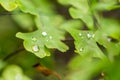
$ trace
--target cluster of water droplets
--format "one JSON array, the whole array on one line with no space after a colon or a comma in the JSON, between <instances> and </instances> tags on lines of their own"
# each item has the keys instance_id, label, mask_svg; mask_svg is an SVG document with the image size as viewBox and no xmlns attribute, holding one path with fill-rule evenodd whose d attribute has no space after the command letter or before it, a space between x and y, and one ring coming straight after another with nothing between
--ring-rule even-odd
<instances>
[{"instance_id":1,"label":"cluster of water droplets","mask_svg":"<svg viewBox=\"0 0 120 80\"><path fill-rule=\"evenodd\" d=\"M41 33L43 37L47 37L45 38L47 42L53 38L53 37L49 35L48 37L48 33L44 31ZM38 45L34 45L33 44L32 49L34 52L38 52L39 50L39 46ZM35 37L32 37L31 40L35 42L39 40Z\"/></svg>"},{"instance_id":2,"label":"cluster of water droplets","mask_svg":"<svg viewBox=\"0 0 120 80\"><path fill-rule=\"evenodd\" d=\"M49 36L47 40L46 39L47 42L53 38L52 36Z\"/></svg>"},{"instance_id":3,"label":"cluster of water droplets","mask_svg":"<svg viewBox=\"0 0 120 80\"><path fill-rule=\"evenodd\" d=\"M95 36L95 34L92 34L88 33L87 36L88 39L94 38Z\"/></svg>"},{"instance_id":4,"label":"cluster of water droplets","mask_svg":"<svg viewBox=\"0 0 120 80\"><path fill-rule=\"evenodd\" d=\"M85 48L80 48L79 50L81 53L84 49Z\"/></svg>"},{"instance_id":5,"label":"cluster of water droplets","mask_svg":"<svg viewBox=\"0 0 120 80\"><path fill-rule=\"evenodd\" d=\"M95 36L95 34L89 33L86 34L86 35L82 33L79 33L79 35L81 38L82 39L86 37L89 39L96 37ZM81 52L85 51L84 50L84 48L82 47L78 50Z\"/></svg>"},{"instance_id":6,"label":"cluster of water droplets","mask_svg":"<svg viewBox=\"0 0 120 80\"><path fill-rule=\"evenodd\" d=\"M36 42L37 40L37 38L36 37L32 37L32 41Z\"/></svg>"},{"instance_id":7,"label":"cluster of water droplets","mask_svg":"<svg viewBox=\"0 0 120 80\"><path fill-rule=\"evenodd\" d=\"M96 37L95 36L95 34L87 33L86 35L88 39ZM79 36L82 38L85 36L81 33L79 33Z\"/></svg>"},{"instance_id":8,"label":"cluster of water droplets","mask_svg":"<svg viewBox=\"0 0 120 80\"><path fill-rule=\"evenodd\" d=\"M42 36L47 36L48 35L47 32L42 32Z\"/></svg>"},{"instance_id":9,"label":"cluster of water droplets","mask_svg":"<svg viewBox=\"0 0 120 80\"><path fill-rule=\"evenodd\" d=\"M52 36L48 35L48 33L46 32L42 32L42 36L47 37L46 42L47 40L47 42L53 38Z\"/></svg>"},{"instance_id":10,"label":"cluster of water droplets","mask_svg":"<svg viewBox=\"0 0 120 80\"><path fill-rule=\"evenodd\" d=\"M33 44L32 49L34 52L38 52L39 50L39 46L38 45L34 45ZM36 37L32 37L32 41L36 42L37 40L37 38Z\"/></svg>"},{"instance_id":11,"label":"cluster of water droplets","mask_svg":"<svg viewBox=\"0 0 120 80\"><path fill-rule=\"evenodd\" d=\"M112 38L108 37L107 40L109 42L113 41L112 40Z\"/></svg>"}]
</instances>

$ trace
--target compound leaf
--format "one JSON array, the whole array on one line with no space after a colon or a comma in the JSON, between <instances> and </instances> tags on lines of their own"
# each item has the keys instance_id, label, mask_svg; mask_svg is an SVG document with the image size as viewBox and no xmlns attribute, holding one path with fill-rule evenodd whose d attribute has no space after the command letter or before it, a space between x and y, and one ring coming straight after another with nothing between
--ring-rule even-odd
<instances>
[{"instance_id":1,"label":"compound leaf","mask_svg":"<svg viewBox=\"0 0 120 80\"><path fill-rule=\"evenodd\" d=\"M71 7L69 11L70 11L70 13L73 18L79 18L84 21L85 24L88 26L88 28L93 29L93 19L92 19L92 14L89 5L88 5L88 0L76 0L75 2L74 0L69 0L68 3L73 6L72 8ZM85 6L85 7L84 7ZM73 8L74 7L74 8Z\"/></svg>"},{"instance_id":2,"label":"compound leaf","mask_svg":"<svg viewBox=\"0 0 120 80\"><path fill-rule=\"evenodd\" d=\"M111 55L116 55L120 53L120 48L119 50L120 46L120 36L119 31L120 33L120 26L119 28L120 24L114 20L108 19L102 19L101 24L101 28L99 28L95 34L96 35L95 38L96 41L100 43L99 44L103 45L108 51L108 53L113 54ZM114 24L111 24L112 21Z\"/></svg>"},{"instance_id":3,"label":"compound leaf","mask_svg":"<svg viewBox=\"0 0 120 80\"><path fill-rule=\"evenodd\" d=\"M50 20L52 19L49 19L50 17L43 15L45 16L41 16L40 18L36 18L39 20L36 20L41 22L38 22L38 26L39 25L43 26L41 27L37 30L33 32L29 33L22 33L20 32L16 34L16 36L24 40L24 45L26 49L27 50L33 53L37 56L41 58L45 57L46 56L50 56L50 49L56 48L57 49L63 52L64 52L69 49L68 48L63 42L60 41L64 39L64 32L62 32L59 28L55 27L53 27L53 22L52 24ZM41 19L42 17L42 21Z\"/></svg>"},{"instance_id":4,"label":"compound leaf","mask_svg":"<svg viewBox=\"0 0 120 80\"><path fill-rule=\"evenodd\" d=\"M66 28L65 28L71 35L74 39L75 41L74 42L76 50L76 52L80 54L81 55L91 55L91 57L94 57L105 58L105 56L98 47L95 40L94 39L95 36L93 31L85 30L78 30L78 29L74 27L74 28L70 26L66 26Z\"/></svg>"}]
</instances>

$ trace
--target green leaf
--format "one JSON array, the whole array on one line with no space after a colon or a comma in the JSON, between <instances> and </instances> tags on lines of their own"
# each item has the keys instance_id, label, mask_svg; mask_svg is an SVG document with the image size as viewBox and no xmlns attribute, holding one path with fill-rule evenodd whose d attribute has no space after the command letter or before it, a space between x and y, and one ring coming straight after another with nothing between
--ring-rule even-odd
<instances>
[{"instance_id":1,"label":"green leaf","mask_svg":"<svg viewBox=\"0 0 120 80\"><path fill-rule=\"evenodd\" d=\"M6 10L11 11L12 11L18 7L16 0L0 0L0 3Z\"/></svg>"},{"instance_id":2,"label":"green leaf","mask_svg":"<svg viewBox=\"0 0 120 80\"><path fill-rule=\"evenodd\" d=\"M28 33L20 33L20 32L15 35L18 37L24 39L24 45L26 49L27 50L33 53L37 56L41 58L45 57L46 56L50 56L50 53L49 48L56 48L61 51L64 52L69 48L59 40L62 40L63 38L63 37L61 33L61 32L58 31L58 30L51 27L52 28L48 27L54 31L52 31L46 28L42 30L38 30L34 32Z\"/></svg>"},{"instance_id":3,"label":"green leaf","mask_svg":"<svg viewBox=\"0 0 120 80\"><path fill-rule=\"evenodd\" d=\"M98 57L102 59L106 58L105 57L105 56L102 52L97 45L95 39L94 41L95 33L95 32L88 30L80 30L78 29L82 29L83 25L81 22L77 21L73 21L75 20L67 22L65 23L67 24L65 24L61 27L65 27L63 28L70 33L74 40L75 48L76 48L75 52L76 52L83 56L86 55L91 55L91 57Z\"/></svg>"},{"instance_id":4,"label":"green leaf","mask_svg":"<svg viewBox=\"0 0 120 80\"><path fill-rule=\"evenodd\" d=\"M120 78L119 73L120 75L120 67L119 69L120 65L120 60L119 59L120 57L117 57L119 58L115 60L111 65L112 66L110 66L106 69L105 70L105 74L108 74L105 76L105 80L119 80Z\"/></svg>"},{"instance_id":5,"label":"green leaf","mask_svg":"<svg viewBox=\"0 0 120 80\"><path fill-rule=\"evenodd\" d=\"M92 19L92 14L88 3L88 0L76 0L75 2L74 0L70 0L67 2L73 6L72 8L71 7L69 11L70 11L70 13L72 17L75 18L75 19L78 18L79 19L80 18L88 26L88 28L93 29L93 19ZM84 7L84 6L86 6ZM73 8L73 7L75 7Z\"/></svg>"},{"instance_id":6,"label":"green leaf","mask_svg":"<svg viewBox=\"0 0 120 80\"><path fill-rule=\"evenodd\" d=\"M69 49L68 48L63 42L60 41L64 39L64 34L59 28L55 27L52 27L56 25L53 25L52 21L49 20L53 20L54 22L52 15L51 17L43 15L41 15L40 18L37 18L37 25L40 26L39 29L33 32L29 33L20 33L20 32L16 34L16 36L24 40L24 45L26 49L27 50L33 53L37 56L41 58L45 57L46 56L50 56L50 49L56 48L57 49L63 52L64 52Z\"/></svg>"},{"instance_id":7,"label":"green leaf","mask_svg":"<svg viewBox=\"0 0 120 80\"><path fill-rule=\"evenodd\" d=\"M94 32L85 30L86 31L80 30L79 30L67 27L66 30L71 34L75 41L74 42L76 50L76 52L80 54L81 55L91 55L91 57L98 57L102 59L106 57L105 56L98 47L95 40L94 39L94 35L95 37Z\"/></svg>"},{"instance_id":8,"label":"green leaf","mask_svg":"<svg viewBox=\"0 0 120 80\"><path fill-rule=\"evenodd\" d=\"M103 45L107 50L109 54L114 55L118 55L120 52L120 48L119 50L120 46L120 36L119 31L120 33L120 26L119 28L120 24L114 20L108 19L102 19L101 24L101 28L99 28L95 34L96 35L95 38L96 41L100 43L99 44ZM113 24L111 24L112 21Z\"/></svg>"},{"instance_id":9,"label":"green leaf","mask_svg":"<svg viewBox=\"0 0 120 80\"><path fill-rule=\"evenodd\" d=\"M85 12L85 13L81 10L74 8L70 8L69 10L72 17L76 19L80 19L79 18L85 22L87 26L91 29L93 29L93 20L91 15L89 15L89 12Z\"/></svg>"},{"instance_id":10,"label":"green leaf","mask_svg":"<svg viewBox=\"0 0 120 80\"><path fill-rule=\"evenodd\" d=\"M19 67L15 65L11 65L9 66L3 71L2 76L4 80L19 80L17 79L24 80L31 80L31 79L24 75L22 69Z\"/></svg>"},{"instance_id":11,"label":"green leaf","mask_svg":"<svg viewBox=\"0 0 120 80\"><path fill-rule=\"evenodd\" d=\"M102 10L100 11L107 10L111 10L117 8L119 8L120 6L118 5L117 4L117 0L100 0L100 2L96 3L93 7L93 9L98 10Z\"/></svg>"},{"instance_id":12,"label":"green leaf","mask_svg":"<svg viewBox=\"0 0 120 80\"><path fill-rule=\"evenodd\" d=\"M101 60L98 58L92 58L88 55L84 56L83 57L81 56L77 56L73 58L70 62L68 66L70 71L70 72L65 79L66 80L94 80L92 78L98 75L99 74L96 74L101 72L103 68L106 68L104 67L109 65L109 62L108 64L105 60L105 62ZM89 68L88 66L89 64Z\"/></svg>"}]
</instances>

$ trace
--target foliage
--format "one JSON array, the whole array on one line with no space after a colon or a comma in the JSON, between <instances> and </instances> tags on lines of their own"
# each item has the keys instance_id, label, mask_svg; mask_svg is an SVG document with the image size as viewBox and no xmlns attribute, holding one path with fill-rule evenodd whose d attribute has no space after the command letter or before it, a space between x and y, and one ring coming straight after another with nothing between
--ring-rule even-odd
<instances>
[{"instance_id":1,"label":"foliage","mask_svg":"<svg viewBox=\"0 0 120 80\"><path fill-rule=\"evenodd\" d=\"M7 66L9 67L5 69L2 75L3 79L1 80L19 80L17 79L24 80L31 80L29 78L24 75L21 69L22 68L17 67L19 66L13 65L9 65L11 66ZM11 73L12 73L12 74L11 75Z\"/></svg>"},{"instance_id":2,"label":"foliage","mask_svg":"<svg viewBox=\"0 0 120 80\"><path fill-rule=\"evenodd\" d=\"M63 42L67 39L66 36L68 32L70 34L72 39L74 39L74 44L75 50L74 52L79 54L72 59L71 59L68 65L68 68L70 72L64 77L64 80L101 80L99 79L106 80L119 80L119 73L120 75L119 67L120 67L119 63L120 59L119 60L120 50L120 26L119 19L104 16L104 12L114 11L115 10L119 10L120 5L120 0L65 0L57 0L57 2L51 2L51 0L0 0L1 10L5 11L5 10L11 14L10 20L9 17L4 18L3 22L4 21L7 23L8 20L8 24L2 24L0 27L1 31L0 34L4 34L0 39L0 58L10 54L6 54L16 49L21 43L18 38L22 39L23 41L23 45L26 51L27 51L34 54L35 55L29 54L30 55L24 54L28 56L26 59L29 59L26 61L32 61L27 64L25 63L26 66L24 66L27 75L27 69L28 65L30 65L39 58L45 58L40 60L43 65L45 65L47 61L48 62L47 66L50 67L50 62L54 62L53 56L56 49L62 52L63 53L69 50L69 46L65 43ZM0 69L1 75L0 80L18 80L18 79L15 78L23 78L19 80L31 80L31 79L24 75L23 72L19 66L13 65L11 66L6 64L12 61L5 62L5 61L1 59L0 62ZM71 14L72 19L65 19L66 16L62 15L61 14L57 12L55 8L58 7L56 3L62 6L70 8L68 9L70 16ZM10 37L9 40L12 40L7 42L7 36L5 35L9 34L10 36L15 35L15 32L17 38L13 37ZM8 31L4 32L1 27L6 27L6 29L9 25ZM31 70L32 75L34 75L34 71L32 72ZM10 49L6 49L6 47L10 47ZM11 26L16 26L12 29ZM19 60L18 63L16 60L16 64L19 64ZM18 25L20 29L17 29ZM23 63L24 65L24 61L23 59ZM19 57L19 54L18 56L15 57ZM7 68L4 67L7 66ZM22 52L25 53L27 52Z\"/></svg>"}]
</instances>

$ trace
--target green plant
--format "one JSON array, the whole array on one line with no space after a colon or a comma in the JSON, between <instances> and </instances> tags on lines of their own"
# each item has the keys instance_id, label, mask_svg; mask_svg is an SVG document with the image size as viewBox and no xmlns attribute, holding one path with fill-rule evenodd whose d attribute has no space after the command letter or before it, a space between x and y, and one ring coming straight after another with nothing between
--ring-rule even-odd
<instances>
[{"instance_id":1,"label":"green plant","mask_svg":"<svg viewBox=\"0 0 120 80\"><path fill-rule=\"evenodd\" d=\"M56 49L62 52L66 52L70 48L63 42L67 39L66 36L68 32L74 40L75 49L75 53L76 53L80 54L74 57L74 58L69 61L68 67L70 72L69 74L68 72L66 76L64 76L64 80L118 80L120 79L119 74L120 74L119 67L120 67L119 63L120 59L119 60L120 48L120 26L119 19L103 16L104 12L107 12L115 10L119 10L120 5L120 0L58 0L59 4L61 4L61 5L69 8L69 13L72 17L74 19L65 19L65 16L61 15L60 14L56 12L55 7L57 7L55 1L51 2L53 0L0 0L0 4L5 9L0 9L2 10L0 11L5 10L9 12L13 21L8 21L10 24L3 25L3 27L11 26L20 27L20 29L25 30L22 32L18 32L20 30L15 28L13 32L17 32L16 38L10 38L10 40L14 40L15 42L12 41L13 47L9 49L6 49L6 52L2 49L2 45L0 48L0 55L4 57L3 53L6 53L11 52L11 51L16 49L19 44L20 46L21 42L16 39L19 38L23 40L23 44L26 51L27 51L34 54L35 55L29 54L25 54L28 60L25 62L23 59L24 68L25 69L32 64L37 61L41 62L44 66L45 64L49 67L53 64L52 66L54 66L53 54L55 49ZM5 70L2 74L3 76L1 76L0 80L8 80L8 79L4 77L5 76L9 75L9 72L7 72L11 66L10 67L6 69ZM4 68L5 66L5 62L8 57L7 58L0 62L0 69ZM16 67L15 69L19 69L17 70L20 71L20 75L25 76L21 72L21 70L16 66L12 66L12 67ZM1 39L1 45L3 41L8 38L4 38L5 34ZM12 45L9 46L10 42L8 41L9 42L3 45L5 45L9 47ZM12 31L7 33L13 35ZM22 51L23 49L19 49L18 52ZM13 80L17 80L19 79L10 78ZM37 57L42 58L44 58L38 60ZM16 64L20 63L19 61L17 62L16 60ZM24 78L26 79L25 80L29 80L29 78ZM20 62L22 60L21 56L20 58ZM21 55L19 55L15 57L19 57ZM32 62L26 62L30 60ZM31 74L35 73L31 71ZM9 76L13 78L13 75ZM11 62L12 61L8 61L8 63ZM20 80L24 80L24 79L20 79ZM48 56L50 57L45 57Z\"/></svg>"}]
</instances>

